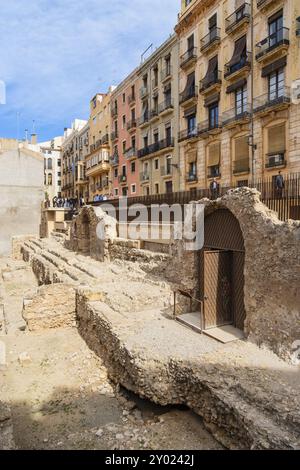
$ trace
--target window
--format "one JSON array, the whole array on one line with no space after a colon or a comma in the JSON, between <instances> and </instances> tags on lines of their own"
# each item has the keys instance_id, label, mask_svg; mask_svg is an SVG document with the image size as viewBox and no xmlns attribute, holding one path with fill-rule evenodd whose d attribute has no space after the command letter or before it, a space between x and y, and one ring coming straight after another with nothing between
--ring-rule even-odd
<instances>
[{"instance_id":1,"label":"window","mask_svg":"<svg viewBox=\"0 0 300 470\"><path fill-rule=\"evenodd\" d=\"M114 177L117 178L118 178L118 168L115 168L114 171Z\"/></svg>"},{"instance_id":2,"label":"window","mask_svg":"<svg viewBox=\"0 0 300 470\"><path fill-rule=\"evenodd\" d=\"M48 169L51 170L52 170L52 159L50 158L48 158Z\"/></svg>"},{"instance_id":3,"label":"window","mask_svg":"<svg viewBox=\"0 0 300 470\"><path fill-rule=\"evenodd\" d=\"M59 177L61 177L61 172L58 172L57 175Z\"/></svg>"},{"instance_id":4,"label":"window","mask_svg":"<svg viewBox=\"0 0 300 470\"><path fill-rule=\"evenodd\" d=\"M136 169L136 165L135 162L131 162L131 173L135 173Z\"/></svg>"},{"instance_id":5,"label":"window","mask_svg":"<svg viewBox=\"0 0 300 470\"><path fill-rule=\"evenodd\" d=\"M219 107L218 103L215 103L208 107L209 121L209 128L212 129L216 128L218 127L219 117Z\"/></svg>"},{"instance_id":6,"label":"window","mask_svg":"<svg viewBox=\"0 0 300 470\"><path fill-rule=\"evenodd\" d=\"M157 183L155 183L155 194L159 194L159 184Z\"/></svg>"},{"instance_id":7,"label":"window","mask_svg":"<svg viewBox=\"0 0 300 470\"><path fill-rule=\"evenodd\" d=\"M122 127L124 130L126 123L126 117L124 114L122 117Z\"/></svg>"},{"instance_id":8,"label":"window","mask_svg":"<svg viewBox=\"0 0 300 470\"><path fill-rule=\"evenodd\" d=\"M122 97L122 101L124 105L125 104L126 98L125 93L123 93Z\"/></svg>"},{"instance_id":9,"label":"window","mask_svg":"<svg viewBox=\"0 0 300 470\"><path fill-rule=\"evenodd\" d=\"M157 130L155 132L154 130L153 137L153 141L154 143L158 143L159 141L159 134Z\"/></svg>"},{"instance_id":10,"label":"window","mask_svg":"<svg viewBox=\"0 0 300 470\"><path fill-rule=\"evenodd\" d=\"M122 147L123 155L125 153L126 149L126 141L125 139L122 143Z\"/></svg>"},{"instance_id":11,"label":"window","mask_svg":"<svg viewBox=\"0 0 300 470\"><path fill-rule=\"evenodd\" d=\"M281 9L280 11L271 17L268 22L269 22L268 28L269 30L269 46L270 48L274 46L280 42L283 38L283 13Z\"/></svg>"},{"instance_id":12,"label":"window","mask_svg":"<svg viewBox=\"0 0 300 470\"><path fill-rule=\"evenodd\" d=\"M249 170L249 142L248 144L249 137L246 135L241 137L237 137L234 141L235 151L234 149L235 157L235 158L233 170L234 173L244 172L248 172Z\"/></svg>"},{"instance_id":13,"label":"window","mask_svg":"<svg viewBox=\"0 0 300 470\"><path fill-rule=\"evenodd\" d=\"M126 165L123 165L122 168L122 176L126 176Z\"/></svg>"},{"instance_id":14,"label":"window","mask_svg":"<svg viewBox=\"0 0 300 470\"><path fill-rule=\"evenodd\" d=\"M61 187L61 180L58 180L58 186Z\"/></svg>"},{"instance_id":15,"label":"window","mask_svg":"<svg viewBox=\"0 0 300 470\"><path fill-rule=\"evenodd\" d=\"M187 124L188 136L192 136L196 134L196 115L194 114L192 114L187 117Z\"/></svg>"},{"instance_id":16,"label":"window","mask_svg":"<svg viewBox=\"0 0 300 470\"><path fill-rule=\"evenodd\" d=\"M283 160L283 157L285 153L286 145L286 128L285 123L282 123L282 124L268 128L268 156L277 156Z\"/></svg>"},{"instance_id":17,"label":"window","mask_svg":"<svg viewBox=\"0 0 300 470\"><path fill-rule=\"evenodd\" d=\"M192 34L187 40L188 51L192 51L194 47L194 35Z\"/></svg>"},{"instance_id":18,"label":"window","mask_svg":"<svg viewBox=\"0 0 300 470\"><path fill-rule=\"evenodd\" d=\"M168 125L167 127L166 125L165 132L167 145L171 145L172 139L172 129L170 125Z\"/></svg>"},{"instance_id":19,"label":"window","mask_svg":"<svg viewBox=\"0 0 300 470\"><path fill-rule=\"evenodd\" d=\"M134 135L131 139L131 145L132 149L136 149L136 138Z\"/></svg>"},{"instance_id":20,"label":"window","mask_svg":"<svg viewBox=\"0 0 300 470\"><path fill-rule=\"evenodd\" d=\"M274 72L269 75L268 80L268 89L269 99L270 101L275 100L284 95L284 69L278 69L280 70Z\"/></svg>"},{"instance_id":21,"label":"window","mask_svg":"<svg viewBox=\"0 0 300 470\"><path fill-rule=\"evenodd\" d=\"M166 159L166 175L171 175L172 173L172 158L171 156L167 156Z\"/></svg>"},{"instance_id":22,"label":"window","mask_svg":"<svg viewBox=\"0 0 300 470\"><path fill-rule=\"evenodd\" d=\"M48 174L48 182L47 180L48 186L52 186L52 174Z\"/></svg>"},{"instance_id":23,"label":"window","mask_svg":"<svg viewBox=\"0 0 300 470\"><path fill-rule=\"evenodd\" d=\"M148 146L148 135L143 137L144 148L147 148Z\"/></svg>"},{"instance_id":24,"label":"window","mask_svg":"<svg viewBox=\"0 0 300 470\"><path fill-rule=\"evenodd\" d=\"M131 187L131 193L134 194L136 193L136 184L132 184Z\"/></svg>"},{"instance_id":25,"label":"window","mask_svg":"<svg viewBox=\"0 0 300 470\"><path fill-rule=\"evenodd\" d=\"M166 194L167 193L172 193L173 191L173 185L172 181L169 181L165 183Z\"/></svg>"},{"instance_id":26,"label":"window","mask_svg":"<svg viewBox=\"0 0 300 470\"><path fill-rule=\"evenodd\" d=\"M213 143L209 145L208 150L208 161L207 165L209 169L209 173L208 176L211 177L216 177L220 175L220 163L221 145L218 141L217 143Z\"/></svg>"},{"instance_id":27,"label":"window","mask_svg":"<svg viewBox=\"0 0 300 470\"><path fill-rule=\"evenodd\" d=\"M155 159L154 162L154 169L157 170L159 169L159 159Z\"/></svg>"},{"instance_id":28,"label":"window","mask_svg":"<svg viewBox=\"0 0 300 470\"><path fill-rule=\"evenodd\" d=\"M236 90L235 95L235 103L236 115L242 114L242 113L246 112L247 108L247 87L245 86L242 87Z\"/></svg>"},{"instance_id":29,"label":"window","mask_svg":"<svg viewBox=\"0 0 300 470\"><path fill-rule=\"evenodd\" d=\"M61 167L61 161L60 158L57 162L58 167Z\"/></svg>"},{"instance_id":30,"label":"window","mask_svg":"<svg viewBox=\"0 0 300 470\"><path fill-rule=\"evenodd\" d=\"M117 196L118 196L118 192L119 192L118 188L115 188L114 191L114 195Z\"/></svg>"}]
</instances>

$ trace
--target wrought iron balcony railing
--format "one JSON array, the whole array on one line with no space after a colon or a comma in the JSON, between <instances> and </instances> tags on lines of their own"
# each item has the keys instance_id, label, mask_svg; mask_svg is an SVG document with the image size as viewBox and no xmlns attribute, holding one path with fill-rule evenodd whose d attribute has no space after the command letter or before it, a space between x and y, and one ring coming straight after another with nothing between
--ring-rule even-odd
<instances>
[{"instance_id":1,"label":"wrought iron balcony railing","mask_svg":"<svg viewBox=\"0 0 300 470\"><path fill-rule=\"evenodd\" d=\"M198 127L196 126L194 127L183 130L178 133L178 140L181 141L193 138L196 138L198 135Z\"/></svg>"},{"instance_id":2,"label":"wrought iron balcony railing","mask_svg":"<svg viewBox=\"0 0 300 470\"><path fill-rule=\"evenodd\" d=\"M245 173L250 171L249 158L249 156L245 157L245 158L237 160L233 162L233 174L244 173L245 171Z\"/></svg>"},{"instance_id":3,"label":"wrought iron balcony railing","mask_svg":"<svg viewBox=\"0 0 300 470\"><path fill-rule=\"evenodd\" d=\"M240 61L232 65L228 64L230 63L225 64L225 69L224 78L226 78L240 70L241 70L245 67L251 67L251 53L247 51L246 55L241 58Z\"/></svg>"},{"instance_id":4,"label":"wrought iron balcony railing","mask_svg":"<svg viewBox=\"0 0 300 470\"><path fill-rule=\"evenodd\" d=\"M149 115L150 113L148 111L143 114L145 115L143 115L139 118L137 123L138 123L139 127L140 126L147 123L149 120Z\"/></svg>"},{"instance_id":5,"label":"wrought iron balcony railing","mask_svg":"<svg viewBox=\"0 0 300 470\"><path fill-rule=\"evenodd\" d=\"M272 108L277 106L286 104L287 106L291 101L291 92L289 87L282 87L272 92L261 95L258 97L254 98L253 103L253 110L255 113L267 110L268 108Z\"/></svg>"},{"instance_id":6,"label":"wrought iron balcony railing","mask_svg":"<svg viewBox=\"0 0 300 470\"><path fill-rule=\"evenodd\" d=\"M224 126L225 126L233 122L245 119L249 119L251 116L251 108L250 104L245 104L238 107L236 107L223 113L222 118L222 122Z\"/></svg>"},{"instance_id":7,"label":"wrought iron balcony railing","mask_svg":"<svg viewBox=\"0 0 300 470\"><path fill-rule=\"evenodd\" d=\"M197 173L195 172L188 172L186 176L186 181L190 183L195 182L199 181L198 180Z\"/></svg>"},{"instance_id":8,"label":"wrought iron balcony railing","mask_svg":"<svg viewBox=\"0 0 300 470\"><path fill-rule=\"evenodd\" d=\"M182 104L189 100L198 96L198 88L197 86L194 86L190 87L186 90L184 90L180 95L179 101L181 105Z\"/></svg>"},{"instance_id":9,"label":"wrought iron balcony railing","mask_svg":"<svg viewBox=\"0 0 300 470\"><path fill-rule=\"evenodd\" d=\"M158 109L158 113L160 114L165 111L174 108L174 103L172 99L170 98L168 99L167 99L163 102L159 104Z\"/></svg>"},{"instance_id":10,"label":"wrought iron balcony railing","mask_svg":"<svg viewBox=\"0 0 300 470\"><path fill-rule=\"evenodd\" d=\"M256 51L256 58L257 60L261 58L265 55L272 50L273 50L282 45L289 45L289 29L284 27L271 34L264 39L258 43L257 43L255 47Z\"/></svg>"},{"instance_id":11,"label":"wrought iron balcony railing","mask_svg":"<svg viewBox=\"0 0 300 470\"><path fill-rule=\"evenodd\" d=\"M152 119L158 116L159 112L158 109L158 105L157 107L151 110L150 113L150 119Z\"/></svg>"},{"instance_id":12,"label":"wrought iron balcony railing","mask_svg":"<svg viewBox=\"0 0 300 470\"><path fill-rule=\"evenodd\" d=\"M171 137L159 141L152 144L139 150L138 151L138 157L141 158L148 155L152 154L165 149L174 147L175 142L173 137Z\"/></svg>"},{"instance_id":13,"label":"wrought iron balcony railing","mask_svg":"<svg viewBox=\"0 0 300 470\"><path fill-rule=\"evenodd\" d=\"M119 164L119 155L117 154L115 154L111 156L109 160L111 165L114 166L115 166Z\"/></svg>"},{"instance_id":14,"label":"wrought iron balcony railing","mask_svg":"<svg viewBox=\"0 0 300 470\"><path fill-rule=\"evenodd\" d=\"M251 12L251 5L247 3L244 3L244 4L234 11L234 13L229 16L225 19L225 29L226 33L229 33L236 29L237 26L243 21L248 21L250 20Z\"/></svg>"},{"instance_id":15,"label":"wrought iron balcony railing","mask_svg":"<svg viewBox=\"0 0 300 470\"><path fill-rule=\"evenodd\" d=\"M183 67L189 63L190 61L198 59L197 58L197 49L196 47L192 47L183 54L180 58L180 66Z\"/></svg>"},{"instance_id":16,"label":"wrought iron balcony railing","mask_svg":"<svg viewBox=\"0 0 300 470\"><path fill-rule=\"evenodd\" d=\"M265 166L267 168L273 168L281 166L283 166L286 164L285 159L285 152L281 152L283 153L273 154L271 154L267 155L267 160Z\"/></svg>"},{"instance_id":17,"label":"wrought iron balcony railing","mask_svg":"<svg viewBox=\"0 0 300 470\"><path fill-rule=\"evenodd\" d=\"M130 147L132 148L127 149L124 154L124 156L126 159L130 159L136 157L137 155L137 150L138 149Z\"/></svg>"},{"instance_id":18,"label":"wrought iron balcony railing","mask_svg":"<svg viewBox=\"0 0 300 470\"><path fill-rule=\"evenodd\" d=\"M200 135L203 134L210 132L217 131L217 130L222 128L222 123L220 117L219 118L213 121L205 120L198 124L197 133L198 131L198 136L202 136Z\"/></svg>"},{"instance_id":19,"label":"wrought iron balcony railing","mask_svg":"<svg viewBox=\"0 0 300 470\"><path fill-rule=\"evenodd\" d=\"M116 132L112 132L111 135L111 140L114 141L118 139L118 131L114 131Z\"/></svg>"},{"instance_id":20,"label":"wrought iron balcony railing","mask_svg":"<svg viewBox=\"0 0 300 470\"><path fill-rule=\"evenodd\" d=\"M221 35L221 29L217 27L215 27L205 36L200 40L200 50L203 51L207 49L213 44L220 41Z\"/></svg>"},{"instance_id":21,"label":"wrought iron balcony railing","mask_svg":"<svg viewBox=\"0 0 300 470\"><path fill-rule=\"evenodd\" d=\"M135 119L130 120L127 124L127 129L128 131L133 129L137 127L137 120Z\"/></svg>"},{"instance_id":22,"label":"wrought iron balcony railing","mask_svg":"<svg viewBox=\"0 0 300 470\"><path fill-rule=\"evenodd\" d=\"M222 82L222 73L221 71L217 71L212 73L211 73L200 81L200 92L202 92L214 85L217 84L221 84Z\"/></svg>"},{"instance_id":23,"label":"wrought iron balcony railing","mask_svg":"<svg viewBox=\"0 0 300 470\"><path fill-rule=\"evenodd\" d=\"M128 97L128 103L129 105L133 104L136 100L136 98L135 94L131 93Z\"/></svg>"}]
</instances>

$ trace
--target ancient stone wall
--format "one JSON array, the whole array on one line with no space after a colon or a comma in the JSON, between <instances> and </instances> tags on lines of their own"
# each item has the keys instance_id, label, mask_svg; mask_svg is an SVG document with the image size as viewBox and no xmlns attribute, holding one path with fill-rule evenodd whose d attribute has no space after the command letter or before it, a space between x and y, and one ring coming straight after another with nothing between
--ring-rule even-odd
<instances>
[{"instance_id":1,"label":"ancient stone wall","mask_svg":"<svg viewBox=\"0 0 300 470\"><path fill-rule=\"evenodd\" d=\"M228 208L238 220L243 234L245 247L245 304L246 312L245 333L249 339L259 345L265 345L284 359L294 360L294 342L300 339L300 221L281 222L275 213L267 208L260 200L260 194L256 189L240 188L228 192L225 196L215 201L203 200L198 202L206 205L206 215L217 209ZM172 260L167 274L169 280L182 289L188 290L197 296L199 281L199 253L184 250L185 240L172 242Z\"/></svg>"}]
</instances>

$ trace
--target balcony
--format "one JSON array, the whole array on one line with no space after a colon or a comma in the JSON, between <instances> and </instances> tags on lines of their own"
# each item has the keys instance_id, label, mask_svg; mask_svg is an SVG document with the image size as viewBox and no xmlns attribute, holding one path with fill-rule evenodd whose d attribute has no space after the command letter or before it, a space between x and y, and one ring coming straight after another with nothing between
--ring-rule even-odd
<instances>
[{"instance_id":1,"label":"balcony","mask_svg":"<svg viewBox=\"0 0 300 470\"><path fill-rule=\"evenodd\" d=\"M249 23L250 22L251 10L251 5L247 3L245 3L239 7L235 12L225 19L225 30L227 34L230 34L236 32L236 31L241 29L242 26Z\"/></svg>"},{"instance_id":2,"label":"balcony","mask_svg":"<svg viewBox=\"0 0 300 470\"><path fill-rule=\"evenodd\" d=\"M125 159L132 160L130 159L135 159L137 156L137 149L135 148L130 148L126 150L124 154Z\"/></svg>"},{"instance_id":3,"label":"balcony","mask_svg":"<svg viewBox=\"0 0 300 470\"><path fill-rule=\"evenodd\" d=\"M139 150L138 151L138 158L142 158L149 155L162 151L166 149L173 148L174 146L174 138L167 138L154 143L150 145Z\"/></svg>"},{"instance_id":4,"label":"balcony","mask_svg":"<svg viewBox=\"0 0 300 470\"><path fill-rule=\"evenodd\" d=\"M237 125L237 124L241 124L249 121L251 117L251 109L250 104L246 104L238 108L236 108L236 107L223 113L222 118L222 120L223 126L228 127L233 127Z\"/></svg>"},{"instance_id":5,"label":"balcony","mask_svg":"<svg viewBox=\"0 0 300 470\"><path fill-rule=\"evenodd\" d=\"M155 78L152 80L152 88L153 90L157 88L158 88L158 78L159 77Z\"/></svg>"},{"instance_id":6,"label":"balcony","mask_svg":"<svg viewBox=\"0 0 300 470\"><path fill-rule=\"evenodd\" d=\"M271 7L276 5L278 2L278 0L257 0L257 7L258 9L263 11L266 10Z\"/></svg>"},{"instance_id":7,"label":"balcony","mask_svg":"<svg viewBox=\"0 0 300 470\"><path fill-rule=\"evenodd\" d=\"M267 155L267 161L264 168L269 169L281 167L285 167L286 165L285 156L285 152L284 152L277 154L273 154Z\"/></svg>"},{"instance_id":8,"label":"balcony","mask_svg":"<svg viewBox=\"0 0 300 470\"><path fill-rule=\"evenodd\" d=\"M190 101L197 101L198 97L198 88L197 86L193 86L185 90L181 93L180 92L179 100L179 104L182 105L186 105L190 103Z\"/></svg>"},{"instance_id":9,"label":"balcony","mask_svg":"<svg viewBox=\"0 0 300 470\"><path fill-rule=\"evenodd\" d=\"M258 43L256 45L256 59L258 62L262 62L266 59L270 59L273 55L277 55L280 52L284 52L288 50L289 44L289 28L281 28L281 29L270 35Z\"/></svg>"},{"instance_id":10,"label":"balcony","mask_svg":"<svg viewBox=\"0 0 300 470\"><path fill-rule=\"evenodd\" d=\"M210 74L200 81L200 93L207 93L207 92L220 87L222 82L222 73L221 71L217 71L215 72Z\"/></svg>"},{"instance_id":11,"label":"balcony","mask_svg":"<svg viewBox=\"0 0 300 470\"><path fill-rule=\"evenodd\" d=\"M112 107L111 114L112 118L116 118L118 115L118 108L114 107L113 109Z\"/></svg>"},{"instance_id":12,"label":"balcony","mask_svg":"<svg viewBox=\"0 0 300 470\"><path fill-rule=\"evenodd\" d=\"M227 79L235 79L243 75L247 75L251 68L251 53L247 52L245 56L240 59L242 60L232 65L228 64L230 63L225 64L225 69L224 78Z\"/></svg>"},{"instance_id":13,"label":"balcony","mask_svg":"<svg viewBox=\"0 0 300 470\"><path fill-rule=\"evenodd\" d=\"M110 164L113 166L117 166L119 163L119 155L117 154L115 154L111 156L110 159Z\"/></svg>"},{"instance_id":14,"label":"balcony","mask_svg":"<svg viewBox=\"0 0 300 470\"><path fill-rule=\"evenodd\" d=\"M123 174L119 176L118 180L120 184L126 184L127 182L127 175Z\"/></svg>"},{"instance_id":15,"label":"balcony","mask_svg":"<svg viewBox=\"0 0 300 470\"><path fill-rule=\"evenodd\" d=\"M102 138L101 141L101 145L108 145L109 143L109 134L105 134Z\"/></svg>"},{"instance_id":16,"label":"balcony","mask_svg":"<svg viewBox=\"0 0 300 470\"><path fill-rule=\"evenodd\" d=\"M300 18L299 16L296 20L296 36L299 37L300 37Z\"/></svg>"},{"instance_id":17,"label":"balcony","mask_svg":"<svg viewBox=\"0 0 300 470\"><path fill-rule=\"evenodd\" d=\"M163 82L171 78L172 76L172 68L170 64L169 66L165 67L161 72L161 81Z\"/></svg>"},{"instance_id":18,"label":"balcony","mask_svg":"<svg viewBox=\"0 0 300 470\"><path fill-rule=\"evenodd\" d=\"M180 58L180 66L181 68L185 68L196 62L197 58L197 49L195 46L184 53Z\"/></svg>"},{"instance_id":19,"label":"balcony","mask_svg":"<svg viewBox=\"0 0 300 470\"><path fill-rule=\"evenodd\" d=\"M245 157L245 158L239 160L233 161L233 174L248 173L250 172L249 157Z\"/></svg>"},{"instance_id":20,"label":"balcony","mask_svg":"<svg viewBox=\"0 0 300 470\"><path fill-rule=\"evenodd\" d=\"M130 131L134 131L136 129L137 125L137 120L135 119L133 119L127 123L127 130Z\"/></svg>"},{"instance_id":21,"label":"balcony","mask_svg":"<svg viewBox=\"0 0 300 470\"><path fill-rule=\"evenodd\" d=\"M174 104L172 99L170 98L168 98L158 106L158 112L160 115L164 115L173 110L174 108Z\"/></svg>"},{"instance_id":22,"label":"balcony","mask_svg":"<svg viewBox=\"0 0 300 470\"><path fill-rule=\"evenodd\" d=\"M198 137L198 130L197 126L192 128L183 130L179 132L178 137L178 141L181 142L185 140L196 138Z\"/></svg>"},{"instance_id":23,"label":"balcony","mask_svg":"<svg viewBox=\"0 0 300 470\"><path fill-rule=\"evenodd\" d=\"M157 107L151 110L150 113L150 120L154 120L158 118L159 113L158 109L158 105Z\"/></svg>"},{"instance_id":24,"label":"balcony","mask_svg":"<svg viewBox=\"0 0 300 470\"><path fill-rule=\"evenodd\" d=\"M149 93L149 89L148 86L142 86L140 89L140 98L143 99L147 97Z\"/></svg>"},{"instance_id":25,"label":"balcony","mask_svg":"<svg viewBox=\"0 0 300 470\"><path fill-rule=\"evenodd\" d=\"M136 102L136 98L135 94L130 94L127 99L128 99L128 103L130 106L134 104Z\"/></svg>"},{"instance_id":26,"label":"balcony","mask_svg":"<svg viewBox=\"0 0 300 470\"><path fill-rule=\"evenodd\" d=\"M173 173L173 166L170 164L166 165L168 166L162 166L161 169L161 176L164 177L171 177Z\"/></svg>"},{"instance_id":27,"label":"balcony","mask_svg":"<svg viewBox=\"0 0 300 470\"><path fill-rule=\"evenodd\" d=\"M96 148L96 144L92 144L91 146L90 144L90 153L94 152Z\"/></svg>"},{"instance_id":28,"label":"balcony","mask_svg":"<svg viewBox=\"0 0 300 470\"><path fill-rule=\"evenodd\" d=\"M104 159L96 163L86 170L86 174L87 176L91 176L97 174L99 174L110 171L110 167L109 163L110 163L109 159L104 160Z\"/></svg>"},{"instance_id":29,"label":"balcony","mask_svg":"<svg viewBox=\"0 0 300 470\"><path fill-rule=\"evenodd\" d=\"M145 114L141 116L138 120L138 126L141 127L142 127L148 124L149 120L149 116L150 114L148 111L144 113Z\"/></svg>"},{"instance_id":30,"label":"balcony","mask_svg":"<svg viewBox=\"0 0 300 470\"><path fill-rule=\"evenodd\" d=\"M142 173L141 171L140 178L141 183L144 183L149 181L150 179L149 171L143 171Z\"/></svg>"},{"instance_id":31,"label":"balcony","mask_svg":"<svg viewBox=\"0 0 300 470\"><path fill-rule=\"evenodd\" d=\"M118 131L114 131L116 132L112 132L111 135L111 140L114 141L118 139Z\"/></svg>"},{"instance_id":32,"label":"balcony","mask_svg":"<svg viewBox=\"0 0 300 470\"><path fill-rule=\"evenodd\" d=\"M199 137L203 137L220 133L220 132L222 128L222 124L220 118L216 121L210 123L208 119L198 124L197 133Z\"/></svg>"},{"instance_id":33,"label":"balcony","mask_svg":"<svg viewBox=\"0 0 300 470\"><path fill-rule=\"evenodd\" d=\"M200 48L201 52L206 52L211 51L212 48L220 44L221 33L221 29L216 27L215 27L205 36L200 40Z\"/></svg>"},{"instance_id":34,"label":"balcony","mask_svg":"<svg viewBox=\"0 0 300 470\"><path fill-rule=\"evenodd\" d=\"M253 103L253 109L254 113L258 113L262 115L267 114L271 111L285 109L290 106L291 98L290 87L283 87L272 93L267 93L258 97L254 98Z\"/></svg>"},{"instance_id":35,"label":"balcony","mask_svg":"<svg viewBox=\"0 0 300 470\"><path fill-rule=\"evenodd\" d=\"M198 180L197 173L195 172L188 172L186 176L186 182L189 183L196 183Z\"/></svg>"},{"instance_id":36,"label":"balcony","mask_svg":"<svg viewBox=\"0 0 300 470\"><path fill-rule=\"evenodd\" d=\"M221 176L220 169L220 165L214 165L212 166L208 166L207 169L208 171L207 176L209 179L212 178L216 178Z\"/></svg>"}]
</instances>

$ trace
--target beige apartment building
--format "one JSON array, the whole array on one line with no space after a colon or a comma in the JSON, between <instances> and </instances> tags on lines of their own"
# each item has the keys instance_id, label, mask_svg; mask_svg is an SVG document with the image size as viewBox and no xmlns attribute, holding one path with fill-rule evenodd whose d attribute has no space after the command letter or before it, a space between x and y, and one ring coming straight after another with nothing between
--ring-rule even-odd
<instances>
[{"instance_id":1,"label":"beige apartment building","mask_svg":"<svg viewBox=\"0 0 300 470\"><path fill-rule=\"evenodd\" d=\"M243 185L253 178L274 177L280 171L284 174L300 171L300 108L296 82L300 77L300 29L299 25L300 5L299 0L253 0L253 35L251 20L251 3L239 0L183 0L176 30L180 44L180 128L179 137L181 173L187 176L181 180L180 189L191 189L195 187L208 187L214 178L224 187L234 184Z\"/></svg>"},{"instance_id":2,"label":"beige apartment building","mask_svg":"<svg viewBox=\"0 0 300 470\"><path fill-rule=\"evenodd\" d=\"M174 34L154 52L138 69L139 85L138 95L140 114L138 121L139 131L139 146L138 155L140 171L140 194L144 195L164 193L168 193L179 190L180 173L178 141L177 137L179 129L178 99L179 95L178 80L178 37Z\"/></svg>"},{"instance_id":3,"label":"beige apartment building","mask_svg":"<svg viewBox=\"0 0 300 470\"><path fill-rule=\"evenodd\" d=\"M86 201L88 200L88 180L86 176L86 158L89 153L89 122L78 132L77 143L78 152L75 158L75 193L78 200L82 198Z\"/></svg>"},{"instance_id":4,"label":"beige apartment building","mask_svg":"<svg viewBox=\"0 0 300 470\"><path fill-rule=\"evenodd\" d=\"M110 155L110 148L111 118L110 111L111 107L110 102L112 89L106 94L99 93L94 96L90 102L89 135L89 152L85 159L86 171L86 176L88 180L88 190L87 199L91 201L97 196L109 196L111 192L110 165L109 161Z\"/></svg>"}]
</instances>

